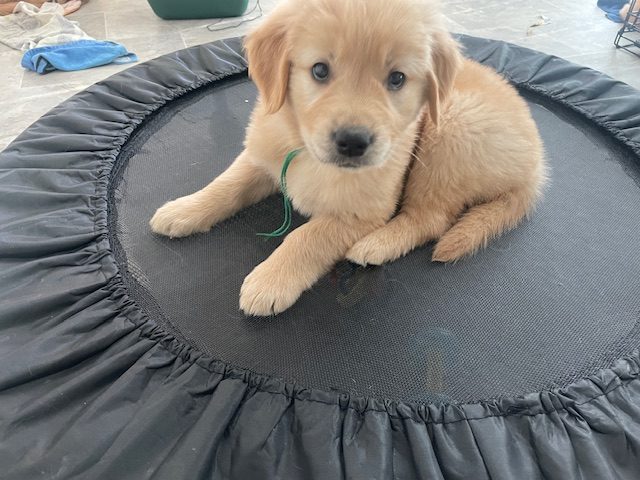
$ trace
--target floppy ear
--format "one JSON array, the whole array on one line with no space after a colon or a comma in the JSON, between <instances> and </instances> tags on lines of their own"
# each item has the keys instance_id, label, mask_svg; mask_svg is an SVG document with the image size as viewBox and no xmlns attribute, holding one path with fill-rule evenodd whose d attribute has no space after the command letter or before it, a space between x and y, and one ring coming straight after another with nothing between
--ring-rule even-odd
<instances>
[{"instance_id":1,"label":"floppy ear","mask_svg":"<svg viewBox=\"0 0 640 480\"><path fill-rule=\"evenodd\" d=\"M439 32L434 35L434 43L432 47L431 60L432 69L428 75L427 97L429 106L429 112L431 120L434 124L438 125L440 107L446 100L451 92L456 75L462 64L462 56L459 50L459 46L447 32Z\"/></svg>"},{"instance_id":2,"label":"floppy ear","mask_svg":"<svg viewBox=\"0 0 640 480\"><path fill-rule=\"evenodd\" d=\"M281 108L285 100L288 86L290 66L288 37L287 36L287 23L284 16L279 10L271 15L255 30L245 40L245 49L247 53L249 68L249 75L256 84L263 102L266 107L267 113L275 113Z\"/></svg>"}]
</instances>

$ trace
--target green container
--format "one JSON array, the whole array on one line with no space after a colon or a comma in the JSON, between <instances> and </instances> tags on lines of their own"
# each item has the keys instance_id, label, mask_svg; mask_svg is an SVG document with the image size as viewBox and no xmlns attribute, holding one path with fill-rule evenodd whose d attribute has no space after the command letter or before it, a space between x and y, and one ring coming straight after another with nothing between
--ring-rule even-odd
<instances>
[{"instance_id":1,"label":"green container","mask_svg":"<svg viewBox=\"0 0 640 480\"><path fill-rule=\"evenodd\" d=\"M216 18L240 16L246 11L248 4L248 0L147 0L156 15L164 19L193 19Z\"/></svg>"}]
</instances>

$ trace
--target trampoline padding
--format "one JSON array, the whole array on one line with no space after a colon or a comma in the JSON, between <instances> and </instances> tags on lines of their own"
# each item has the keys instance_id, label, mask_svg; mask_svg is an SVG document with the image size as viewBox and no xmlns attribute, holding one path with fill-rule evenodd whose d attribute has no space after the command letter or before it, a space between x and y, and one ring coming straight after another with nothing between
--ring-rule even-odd
<instances>
[{"instance_id":1,"label":"trampoline padding","mask_svg":"<svg viewBox=\"0 0 640 480\"><path fill-rule=\"evenodd\" d=\"M640 292L640 256L636 255L640 223L637 169L629 163L630 152L580 117L535 95L526 95L546 145L553 181L533 218L520 228L492 243L487 252L453 266L432 263L428 247L381 268L361 269L341 263L290 310L268 321L247 320L238 309L238 293L244 277L278 245L255 235L281 222L282 208L279 196L248 209L208 233L177 241L153 235L147 221L163 202L198 190L223 171L242 149L244 131L257 91L245 76L203 88L163 108L151 121L145 123L120 154L122 170L112 183L116 239L123 248L117 257L139 295L171 329L204 352L229 363L311 387L407 401L475 401L563 386L610 365L615 359L628 354L639 344L637 327Z\"/></svg>"},{"instance_id":2,"label":"trampoline padding","mask_svg":"<svg viewBox=\"0 0 640 480\"><path fill-rule=\"evenodd\" d=\"M196 190L222 171L238 153L255 95L237 39L184 50L129 69L81 93L53 110L16 139L0 156L0 418L0 460L5 478L325 479L330 478L548 478L552 479L635 478L640 470L640 365L638 352L640 193L640 93L596 72L514 45L462 36L468 55L497 69L521 89L540 128L552 168L552 182L535 216L478 255L452 267L430 263L429 245L386 267L362 269L343 261L289 311L269 321L246 319L237 311L238 291L243 277L278 244L254 236L279 224L282 204L277 196L250 208L206 234L174 241L151 235L146 221L161 202Z\"/></svg>"}]
</instances>

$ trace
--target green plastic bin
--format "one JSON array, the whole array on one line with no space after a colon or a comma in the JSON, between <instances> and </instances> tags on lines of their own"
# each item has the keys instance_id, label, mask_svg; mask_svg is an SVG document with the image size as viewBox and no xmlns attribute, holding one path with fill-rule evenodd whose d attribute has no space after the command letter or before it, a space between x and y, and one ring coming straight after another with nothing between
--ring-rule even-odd
<instances>
[{"instance_id":1,"label":"green plastic bin","mask_svg":"<svg viewBox=\"0 0 640 480\"><path fill-rule=\"evenodd\" d=\"M240 16L246 11L248 4L248 0L147 0L156 15L164 19L191 19L216 18Z\"/></svg>"}]
</instances>

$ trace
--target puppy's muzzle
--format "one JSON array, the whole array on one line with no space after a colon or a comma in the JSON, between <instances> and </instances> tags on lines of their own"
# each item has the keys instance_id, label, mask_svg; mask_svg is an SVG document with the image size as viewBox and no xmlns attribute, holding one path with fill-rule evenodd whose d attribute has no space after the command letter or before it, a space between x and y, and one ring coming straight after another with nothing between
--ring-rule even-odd
<instances>
[{"instance_id":1,"label":"puppy's muzzle","mask_svg":"<svg viewBox=\"0 0 640 480\"><path fill-rule=\"evenodd\" d=\"M340 156L349 158L348 163L356 163L359 157L363 157L371 145L374 141L374 136L367 128L359 126L352 126L348 127L343 127L333 132L332 137L337 152Z\"/></svg>"}]
</instances>

